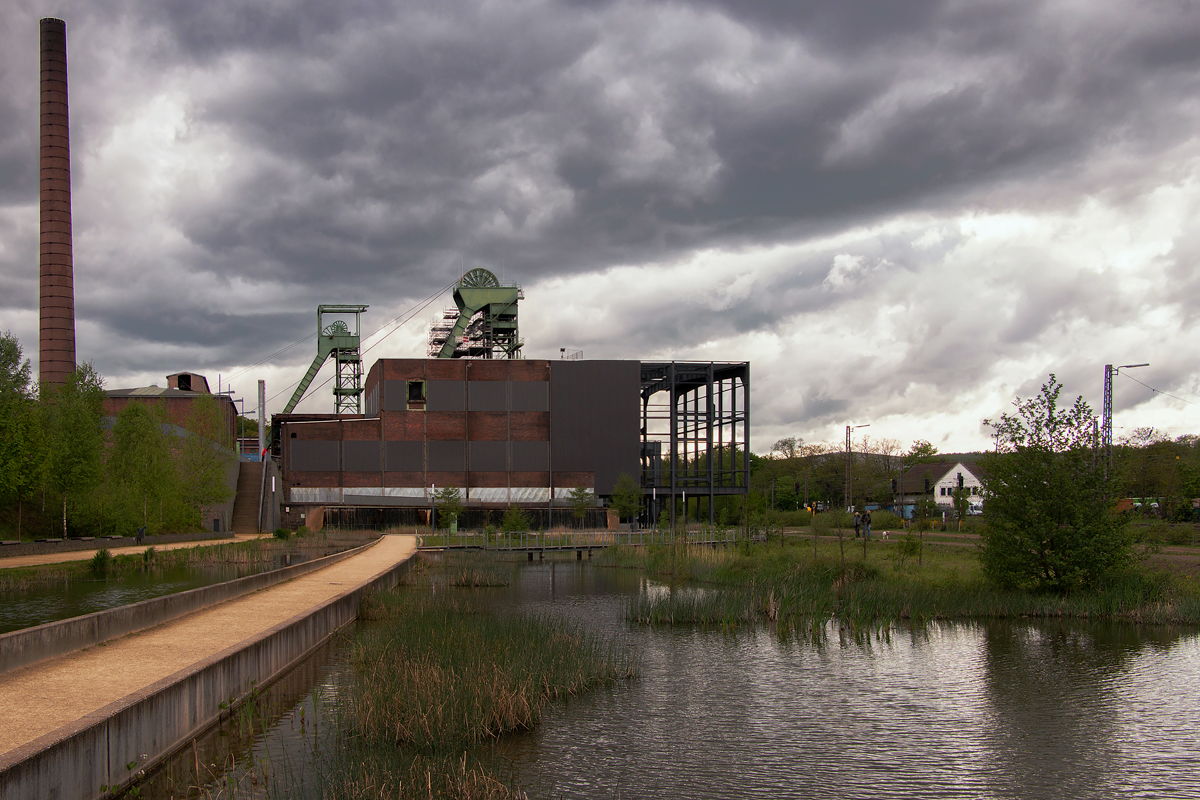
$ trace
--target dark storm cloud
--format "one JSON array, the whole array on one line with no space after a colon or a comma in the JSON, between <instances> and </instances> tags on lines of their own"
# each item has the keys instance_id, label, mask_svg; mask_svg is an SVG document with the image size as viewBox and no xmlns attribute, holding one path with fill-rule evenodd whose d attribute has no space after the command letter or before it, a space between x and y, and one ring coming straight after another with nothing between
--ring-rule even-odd
<instances>
[{"instance_id":1,"label":"dark storm cloud","mask_svg":"<svg viewBox=\"0 0 1200 800\"><path fill-rule=\"evenodd\" d=\"M618 268L628 284L590 299L604 324L585 329L555 306L523 329L623 358L786 340L799 327L830 360L819 385L792 399L770 391L757 418L798 424L907 405L928 412L996 377L997 363L1028 361L1030 350L1066 348L1082 325L1096 325L1117 342L1154 301L1122 293L1121 275L1071 265L1043 234L1024 252L1012 236L999 256L970 244L976 235L953 221L974 214L1070 217L1089 197L1132 209L1154 188L1184 181L1200 86L1200 18L1188 4L1091 3L1005 2L552 2L205 2L125 2L45 10L68 18L81 299L102 368L123 369L161 343L171 355L145 368L160 371L190 347L205 364L244 364L307 332L313 304L363 299L390 317L476 265L552 294L554 280L577 281L578 292L599 291L593 278ZM0 235L20 240L36 223L36 12L24 9L0 29ZM23 240L2 246L5 305L26 309L37 283L21 276L37 246ZM1162 262L1190 287L1196 243L1182 237ZM755 267L756 252L786 249L790 263ZM724 253L696 275L678 268L712 252ZM852 320L857 340L844 339L839 320ZM1171 380L1188 383L1182 364Z\"/></svg>"},{"instance_id":2,"label":"dark storm cloud","mask_svg":"<svg viewBox=\"0 0 1200 800\"><path fill-rule=\"evenodd\" d=\"M185 52L206 64L239 53L250 73L194 108L195 124L222 127L262 159L241 164L236 190L217 203L176 209L187 235L216 254L237 244L261 253L260 264L284 264L302 281L321 281L329 268L366 279L390 265L431 286L428 272L454 252L527 278L652 259L702 246L772 242L906 209L984 202L987 183L1078 170L1098 147L1181 136L1189 119L1160 104L1155 85L1196 88L1196 55L1176 26L1160 18L1133 19L1099 8L1096 19L1077 21L1036 4L983 8L971 14L929 2L901 15L888 4L803 7L790 17L783 5L698 6L610 5L586 14L552 5L485 10L460 3L393 10L363 5L335 16L298 9L272 15L187 10L166 14L168 29ZM764 42L759 67L782 69L769 86L726 89L703 77L704 70L728 70L745 56L726 44L743 23ZM809 50L823 72L818 84L793 86L787 66L771 48ZM705 51L659 42L666 7L687 18ZM631 168L649 126L657 149ZM614 103L612 87L626 81L642 88ZM1106 38L1106 48L1091 47L1091 36ZM1172 57L1148 60L1162 46Z\"/></svg>"}]
</instances>

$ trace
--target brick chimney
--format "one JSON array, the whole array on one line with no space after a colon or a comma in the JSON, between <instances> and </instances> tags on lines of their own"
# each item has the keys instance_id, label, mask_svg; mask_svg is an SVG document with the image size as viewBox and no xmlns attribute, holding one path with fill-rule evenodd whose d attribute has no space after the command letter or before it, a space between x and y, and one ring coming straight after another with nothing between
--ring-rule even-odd
<instances>
[{"instance_id":1,"label":"brick chimney","mask_svg":"<svg viewBox=\"0 0 1200 800\"><path fill-rule=\"evenodd\" d=\"M39 381L45 384L63 384L76 369L72 249L70 164L65 21L44 17L40 22L41 59L40 90L40 302Z\"/></svg>"}]
</instances>

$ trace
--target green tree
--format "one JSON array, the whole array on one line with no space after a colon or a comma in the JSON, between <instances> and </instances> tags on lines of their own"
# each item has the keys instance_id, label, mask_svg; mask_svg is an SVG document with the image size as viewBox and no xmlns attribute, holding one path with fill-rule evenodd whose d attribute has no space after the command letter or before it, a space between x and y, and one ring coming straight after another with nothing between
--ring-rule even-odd
<instances>
[{"instance_id":1,"label":"green tree","mask_svg":"<svg viewBox=\"0 0 1200 800\"><path fill-rule=\"evenodd\" d=\"M577 487L571 490L568 499L568 504L572 509L578 524L582 524L587 514L588 510L596 505L595 497L591 489L584 487Z\"/></svg>"},{"instance_id":2,"label":"green tree","mask_svg":"<svg viewBox=\"0 0 1200 800\"><path fill-rule=\"evenodd\" d=\"M919 439L914 441L912 445L903 458L903 468L906 470L917 464L924 463L931 463L938 460L938 449L926 440Z\"/></svg>"},{"instance_id":3,"label":"green tree","mask_svg":"<svg viewBox=\"0 0 1200 800\"><path fill-rule=\"evenodd\" d=\"M776 441L772 447L771 452L780 454L782 458L790 460L795 458L803 452L804 444L803 440L796 437L787 437Z\"/></svg>"},{"instance_id":4,"label":"green tree","mask_svg":"<svg viewBox=\"0 0 1200 800\"><path fill-rule=\"evenodd\" d=\"M233 493L227 482L227 474L235 460L228 431L216 398L210 395L199 394L192 401L184 426L189 433L183 440L178 464L180 489L188 507L191 524L199 526L204 509L228 501Z\"/></svg>"},{"instance_id":5,"label":"green tree","mask_svg":"<svg viewBox=\"0 0 1200 800\"><path fill-rule=\"evenodd\" d=\"M258 436L258 421L256 417L238 415L237 420L237 435L240 437L253 438Z\"/></svg>"},{"instance_id":6,"label":"green tree","mask_svg":"<svg viewBox=\"0 0 1200 800\"><path fill-rule=\"evenodd\" d=\"M641 509L643 494L642 490L637 481L627 473L621 473L614 486L611 496L612 505L617 512L620 518L635 518Z\"/></svg>"},{"instance_id":7,"label":"green tree","mask_svg":"<svg viewBox=\"0 0 1200 800\"><path fill-rule=\"evenodd\" d=\"M504 513L501 523L501 529L506 532L519 532L528 530L530 524L528 515L524 511L519 508L510 506Z\"/></svg>"},{"instance_id":8,"label":"green tree","mask_svg":"<svg viewBox=\"0 0 1200 800\"><path fill-rule=\"evenodd\" d=\"M136 511L132 516L144 526L155 529L161 526L162 513L156 514L157 521L152 522L149 510L152 503L160 509L173 493L175 473L174 462L170 447L161 427L165 417L162 409L135 402L125 406L118 415L112 431L112 444L107 465L110 486L117 490L119 496L130 502Z\"/></svg>"},{"instance_id":9,"label":"green tree","mask_svg":"<svg viewBox=\"0 0 1200 800\"><path fill-rule=\"evenodd\" d=\"M1110 570L1130 564L1134 558L1132 538L1127 534L1125 517L1113 513L1112 482L1097 465L1093 448L1093 412L1080 396L1069 408L1059 408L1058 401L1062 388L1053 373L1036 398L1015 401L1016 413L985 421L996 433L996 452L986 456L982 463L987 498L980 556L985 573L1000 586L1064 593L1098 584Z\"/></svg>"},{"instance_id":10,"label":"green tree","mask_svg":"<svg viewBox=\"0 0 1200 800\"><path fill-rule=\"evenodd\" d=\"M448 527L460 517L463 508L461 492L457 487L446 486L434 492L434 501L437 512L437 522L443 527Z\"/></svg>"},{"instance_id":11,"label":"green tree","mask_svg":"<svg viewBox=\"0 0 1200 800\"><path fill-rule=\"evenodd\" d=\"M33 399L35 393L32 385L30 360L22 358L23 350L19 340L9 331L5 331L0 337L0 401L12 398Z\"/></svg>"},{"instance_id":12,"label":"green tree","mask_svg":"<svg viewBox=\"0 0 1200 800\"><path fill-rule=\"evenodd\" d=\"M67 521L68 503L86 497L102 478L104 435L101 419L104 395L103 380L90 363L84 363L60 386L43 385L41 406L47 445L47 475L49 484L61 496L63 537L67 536Z\"/></svg>"},{"instance_id":13,"label":"green tree","mask_svg":"<svg viewBox=\"0 0 1200 800\"><path fill-rule=\"evenodd\" d=\"M22 358L22 349L18 340L9 331L0 335L0 492L14 497L17 502L17 538L22 534L23 499L43 483L45 472L46 453L44 431L36 400L36 391L32 383L30 360Z\"/></svg>"}]
</instances>

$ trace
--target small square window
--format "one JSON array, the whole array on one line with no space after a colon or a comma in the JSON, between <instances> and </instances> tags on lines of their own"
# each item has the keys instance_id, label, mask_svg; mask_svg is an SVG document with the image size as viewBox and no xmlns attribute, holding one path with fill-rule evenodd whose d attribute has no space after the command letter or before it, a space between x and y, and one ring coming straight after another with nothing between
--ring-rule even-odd
<instances>
[{"instance_id":1,"label":"small square window","mask_svg":"<svg viewBox=\"0 0 1200 800\"><path fill-rule=\"evenodd\" d=\"M423 380L407 380L406 384L407 406L408 410L424 410L426 406L426 382Z\"/></svg>"}]
</instances>

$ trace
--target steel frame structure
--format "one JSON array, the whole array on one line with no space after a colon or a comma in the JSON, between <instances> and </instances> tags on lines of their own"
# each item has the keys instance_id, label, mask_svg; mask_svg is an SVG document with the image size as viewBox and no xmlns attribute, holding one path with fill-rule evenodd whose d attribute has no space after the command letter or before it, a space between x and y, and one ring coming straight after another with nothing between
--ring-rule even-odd
<instances>
[{"instance_id":1,"label":"steel frame structure","mask_svg":"<svg viewBox=\"0 0 1200 800\"><path fill-rule=\"evenodd\" d=\"M518 302L524 298L522 290L516 285L502 286L494 274L484 268L475 268L466 273L454 289L453 296L457 310L445 309L441 318L432 322L429 336L428 355L432 358L518 359L522 345L518 325Z\"/></svg>"},{"instance_id":2,"label":"steel frame structure","mask_svg":"<svg viewBox=\"0 0 1200 800\"><path fill-rule=\"evenodd\" d=\"M281 413L290 414L301 399L327 358L331 358L335 361L336 381L333 393L335 400L335 414L361 414L362 374L363 376L360 348L361 316L367 309L368 305L344 305L322 304L317 307L317 355ZM327 315L339 317L326 326L325 319ZM353 323L352 331L348 322L351 318Z\"/></svg>"},{"instance_id":3,"label":"steel frame structure","mask_svg":"<svg viewBox=\"0 0 1200 800\"><path fill-rule=\"evenodd\" d=\"M663 500L669 500L671 525L675 524L677 496L707 497L710 524L714 524L714 497L747 493L749 485L750 382L749 362L641 362L641 484L648 499L651 520L657 519Z\"/></svg>"},{"instance_id":4,"label":"steel frame structure","mask_svg":"<svg viewBox=\"0 0 1200 800\"><path fill-rule=\"evenodd\" d=\"M1120 373L1120 370L1150 366L1147 363L1121 365L1116 367L1110 364L1105 365L1103 393L1103 403L1100 436L1100 446L1106 460L1105 469L1106 477L1112 470L1113 463L1112 442L1113 414L1113 378Z\"/></svg>"}]
</instances>

